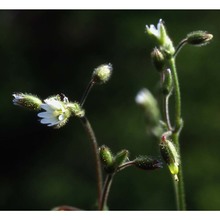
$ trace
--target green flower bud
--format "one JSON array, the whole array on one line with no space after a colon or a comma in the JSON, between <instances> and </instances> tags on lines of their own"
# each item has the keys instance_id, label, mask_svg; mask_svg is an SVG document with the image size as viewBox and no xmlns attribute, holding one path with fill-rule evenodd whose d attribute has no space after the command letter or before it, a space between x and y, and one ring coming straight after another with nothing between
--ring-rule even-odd
<instances>
[{"instance_id":1,"label":"green flower bud","mask_svg":"<svg viewBox=\"0 0 220 220\"><path fill-rule=\"evenodd\" d=\"M203 46L210 42L213 37L213 35L208 33L207 31L196 31L189 33L186 38L186 42L191 45L198 46Z\"/></svg>"},{"instance_id":2,"label":"green flower bud","mask_svg":"<svg viewBox=\"0 0 220 220\"><path fill-rule=\"evenodd\" d=\"M153 63L155 67L158 72L162 72L164 69L165 63L165 59L163 54L158 48L154 48L154 49L151 54L151 56Z\"/></svg>"},{"instance_id":3,"label":"green flower bud","mask_svg":"<svg viewBox=\"0 0 220 220\"><path fill-rule=\"evenodd\" d=\"M122 150L119 152L117 154L114 158L115 161L114 164L116 168L120 166L121 165L127 161L125 160L128 160L129 151L125 149L123 150Z\"/></svg>"},{"instance_id":4,"label":"green flower bud","mask_svg":"<svg viewBox=\"0 0 220 220\"><path fill-rule=\"evenodd\" d=\"M104 64L102 65L101 65L94 70L93 75L93 81L96 83L102 84L107 82L110 78L112 74L112 71L113 69L111 64Z\"/></svg>"},{"instance_id":5,"label":"green flower bud","mask_svg":"<svg viewBox=\"0 0 220 220\"><path fill-rule=\"evenodd\" d=\"M177 175L179 171L179 163L180 165L179 157L178 153L174 145L171 141L167 140L165 136L162 136L162 139L160 145L160 150L161 154L169 169L172 175L174 175L175 180L178 181L178 177Z\"/></svg>"},{"instance_id":6,"label":"green flower bud","mask_svg":"<svg viewBox=\"0 0 220 220\"><path fill-rule=\"evenodd\" d=\"M170 69L167 69L167 70L163 72L163 78L162 87L162 91L163 95L167 96L168 95L170 94L173 88L173 80L172 75Z\"/></svg>"},{"instance_id":7,"label":"green flower bud","mask_svg":"<svg viewBox=\"0 0 220 220\"><path fill-rule=\"evenodd\" d=\"M163 166L162 167L162 162L156 159L154 159L148 156L140 156L134 160L134 165L139 168L145 170L153 170L158 168L162 168Z\"/></svg>"},{"instance_id":8,"label":"green flower bud","mask_svg":"<svg viewBox=\"0 0 220 220\"><path fill-rule=\"evenodd\" d=\"M115 170L114 161L115 161L110 149L104 145L99 148L99 150L100 158L102 163L103 163L105 171L108 173L113 173Z\"/></svg>"},{"instance_id":9,"label":"green flower bud","mask_svg":"<svg viewBox=\"0 0 220 220\"><path fill-rule=\"evenodd\" d=\"M160 112L157 101L148 89L144 88L143 89L139 91L135 99L136 103L138 104L144 109L145 113L145 118L147 126L148 126L147 131L148 132L151 134L152 134L157 137L160 137L163 131L163 130L160 124L160 119L161 117Z\"/></svg>"},{"instance_id":10,"label":"green flower bud","mask_svg":"<svg viewBox=\"0 0 220 220\"><path fill-rule=\"evenodd\" d=\"M14 97L13 102L14 104L28 109L31 110L39 111L41 108L42 101L36 96L31 94L23 93L14 93L13 96Z\"/></svg>"},{"instance_id":11,"label":"green flower bud","mask_svg":"<svg viewBox=\"0 0 220 220\"><path fill-rule=\"evenodd\" d=\"M84 117L85 113L85 112L81 107L79 103L75 102L70 102L66 104L67 109L69 109L72 114L73 115L80 118Z\"/></svg>"}]
</instances>

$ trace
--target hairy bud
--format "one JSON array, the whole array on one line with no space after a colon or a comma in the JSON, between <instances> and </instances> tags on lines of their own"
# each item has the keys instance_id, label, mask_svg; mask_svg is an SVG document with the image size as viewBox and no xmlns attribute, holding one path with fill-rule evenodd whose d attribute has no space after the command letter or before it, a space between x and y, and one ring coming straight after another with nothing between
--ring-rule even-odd
<instances>
[{"instance_id":1,"label":"hairy bud","mask_svg":"<svg viewBox=\"0 0 220 220\"><path fill-rule=\"evenodd\" d=\"M94 70L93 75L93 81L96 83L102 84L107 82L110 78L112 74L112 71L113 69L111 64L104 64L102 65L101 65Z\"/></svg>"},{"instance_id":2,"label":"hairy bud","mask_svg":"<svg viewBox=\"0 0 220 220\"><path fill-rule=\"evenodd\" d=\"M212 34L211 34L206 31L195 31L193 32L192 32L187 35L186 42L191 45L198 46L203 46L210 42L212 40L213 36Z\"/></svg>"},{"instance_id":3,"label":"hairy bud","mask_svg":"<svg viewBox=\"0 0 220 220\"><path fill-rule=\"evenodd\" d=\"M36 96L31 94L21 93L14 93L13 96L14 97L13 102L14 104L27 109L32 110L39 111L41 108L42 101Z\"/></svg>"}]
</instances>

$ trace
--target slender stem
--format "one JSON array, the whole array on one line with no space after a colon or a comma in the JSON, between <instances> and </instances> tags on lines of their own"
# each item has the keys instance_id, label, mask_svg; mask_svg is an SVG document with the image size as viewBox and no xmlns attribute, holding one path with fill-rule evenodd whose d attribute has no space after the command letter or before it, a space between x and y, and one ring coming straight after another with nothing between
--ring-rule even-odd
<instances>
[{"instance_id":1,"label":"slender stem","mask_svg":"<svg viewBox=\"0 0 220 220\"><path fill-rule=\"evenodd\" d=\"M163 104L164 108L164 117L168 128L171 132L173 129L170 121L169 112L169 99L171 95L171 93L169 93L169 94L163 97L163 101L164 105Z\"/></svg>"},{"instance_id":2,"label":"slender stem","mask_svg":"<svg viewBox=\"0 0 220 220\"><path fill-rule=\"evenodd\" d=\"M95 83L94 84L93 78L89 83L81 99L80 106L81 104L81 108L83 106L85 102L87 97L88 97L88 95L92 88Z\"/></svg>"},{"instance_id":3,"label":"slender stem","mask_svg":"<svg viewBox=\"0 0 220 220\"><path fill-rule=\"evenodd\" d=\"M96 137L91 125L88 119L85 116L81 118L81 121L87 133L91 143L94 154L96 166L97 183L98 193L98 207L100 210L101 204L102 186L102 181L103 183L102 176L102 172L101 165L98 148L98 145Z\"/></svg>"},{"instance_id":4,"label":"slender stem","mask_svg":"<svg viewBox=\"0 0 220 220\"><path fill-rule=\"evenodd\" d=\"M104 210L106 206L109 193L111 186L113 180L114 174L108 174L106 177L103 189L101 201L100 210Z\"/></svg>"},{"instance_id":5,"label":"slender stem","mask_svg":"<svg viewBox=\"0 0 220 220\"><path fill-rule=\"evenodd\" d=\"M187 42L187 39L183 39L178 45L175 50L175 51L174 57L176 57L179 52L182 48Z\"/></svg>"},{"instance_id":6,"label":"slender stem","mask_svg":"<svg viewBox=\"0 0 220 220\"><path fill-rule=\"evenodd\" d=\"M182 127L181 108L181 101L180 90L177 72L175 62L175 58L171 58L169 61L170 66L171 68L171 72L173 77L174 87L175 107L175 114L174 118L175 122L175 129L173 132L172 138L175 145L178 153L179 153L179 156L181 163L179 167L179 176L178 174L179 181L175 181L173 177L173 180L174 182L176 199L177 207L178 210L184 210L186 209L185 204L184 184L183 180L182 165L180 148L179 143L179 135Z\"/></svg>"},{"instance_id":7,"label":"slender stem","mask_svg":"<svg viewBox=\"0 0 220 220\"><path fill-rule=\"evenodd\" d=\"M136 163L133 161L129 161L122 164L122 165L117 168L117 172L118 172L126 168L134 165Z\"/></svg>"},{"instance_id":8,"label":"slender stem","mask_svg":"<svg viewBox=\"0 0 220 220\"><path fill-rule=\"evenodd\" d=\"M100 210L104 210L107 204L107 200L109 195L110 188L113 180L114 175L115 175L117 171L118 172L130 166L133 166L134 165L134 161L129 161L125 163L118 167L115 173L111 174L108 174L106 177L103 189L102 197L101 202Z\"/></svg>"},{"instance_id":9,"label":"slender stem","mask_svg":"<svg viewBox=\"0 0 220 220\"><path fill-rule=\"evenodd\" d=\"M174 117L175 123L175 129L174 133L177 133L179 137L179 132L182 126L181 109L181 99L179 83L178 78L175 62L175 58L171 58L170 61L171 72L172 74L174 86L174 90L175 106L175 119ZM177 139L178 141L178 138Z\"/></svg>"}]
</instances>

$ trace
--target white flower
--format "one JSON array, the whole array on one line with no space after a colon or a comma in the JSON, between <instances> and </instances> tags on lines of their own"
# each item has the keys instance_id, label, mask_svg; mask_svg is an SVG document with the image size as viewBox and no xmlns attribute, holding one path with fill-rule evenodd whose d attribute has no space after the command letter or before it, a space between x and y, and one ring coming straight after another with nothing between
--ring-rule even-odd
<instances>
[{"instance_id":1,"label":"white flower","mask_svg":"<svg viewBox=\"0 0 220 220\"><path fill-rule=\"evenodd\" d=\"M66 103L68 99L65 99L64 102L60 100L60 98L59 96L55 96L44 100L45 103L41 104L41 108L47 111L38 113L38 117L43 118L39 121L43 124L47 124L47 126L51 126L55 128L59 128L66 124L67 121L71 114L69 109L67 108Z\"/></svg>"},{"instance_id":2,"label":"white flower","mask_svg":"<svg viewBox=\"0 0 220 220\"><path fill-rule=\"evenodd\" d=\"M163 23L162 19L160 19L157 25L157 29L152 23L150 26L146 25L146 30L149 35L153 35L154 36L159 40L161 40L162 34L162 32L164 28L162 21Z\"/></svg>"},{"instance_id":3,"label":"white flower","mask_svg":"<svg viewBox=\"0 0 220 220\"><path fill-rule=\"evenodd\" d=\"M157 25L157 29L152 23L150 26L146 25L146 31L149 35L153 37L158 41L159 45L160 46L162 50L164 50L168 53L172 55L175 51L175 49L171 40L167 33L162 19L160 19Z\"/></svg>"}]
</instances>

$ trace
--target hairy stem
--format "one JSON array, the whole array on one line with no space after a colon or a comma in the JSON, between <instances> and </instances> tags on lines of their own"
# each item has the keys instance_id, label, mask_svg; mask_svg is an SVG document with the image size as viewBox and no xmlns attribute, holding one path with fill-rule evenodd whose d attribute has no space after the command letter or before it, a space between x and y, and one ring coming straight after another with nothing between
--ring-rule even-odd
<instances>
[{"instance_id":1,"label":"hairy stem","mask_svg":"<svg viewBox=\"0 0 220 220\"><path fill-rule=\"evenodd\" d=\"M87 87L81 99L80 106L81 104L81 108L83 106L88 96L88 95L95 83L94 83L93 79L92 79L87 86Z\"/></svg>"},{"instance_id":2,"label":"hairy stem","mask_svg":"<svg viewBox=\"0 0 220 220\"><path fill-rule=\"evenodd\" d=\"M102 186L102 181L103 183L102 176L102 172L100 159L99 154L98 145L96 137L91 125L88 119L85 116L81 118L81 121L87 133L91 143L96 165L97 184L98 192L98 205L99 211L101 206Z\"/></svg>"},{"instance_id":3,"label":"hairy stem","mask_svg":"<svg viewBox=\"0 0 220 220\"><path fill-rule=\"evenodd\" d=\"M179 173L178 175L179 181L175 181L173 177L176 198L177 208L179 210L184 210L186 209L185 204L185 200L184 185L182 169L182 164L180 148L179 143L179 137L182 126L181 109L181 101L180 90L177 72L175 62L175 58L171 58L169 62L173 78L174 88L175 108L175 114L174 118L175 122L175 128L172 135L172 139L175 145L180 158Z\"/></svg>"}]
</instances>

